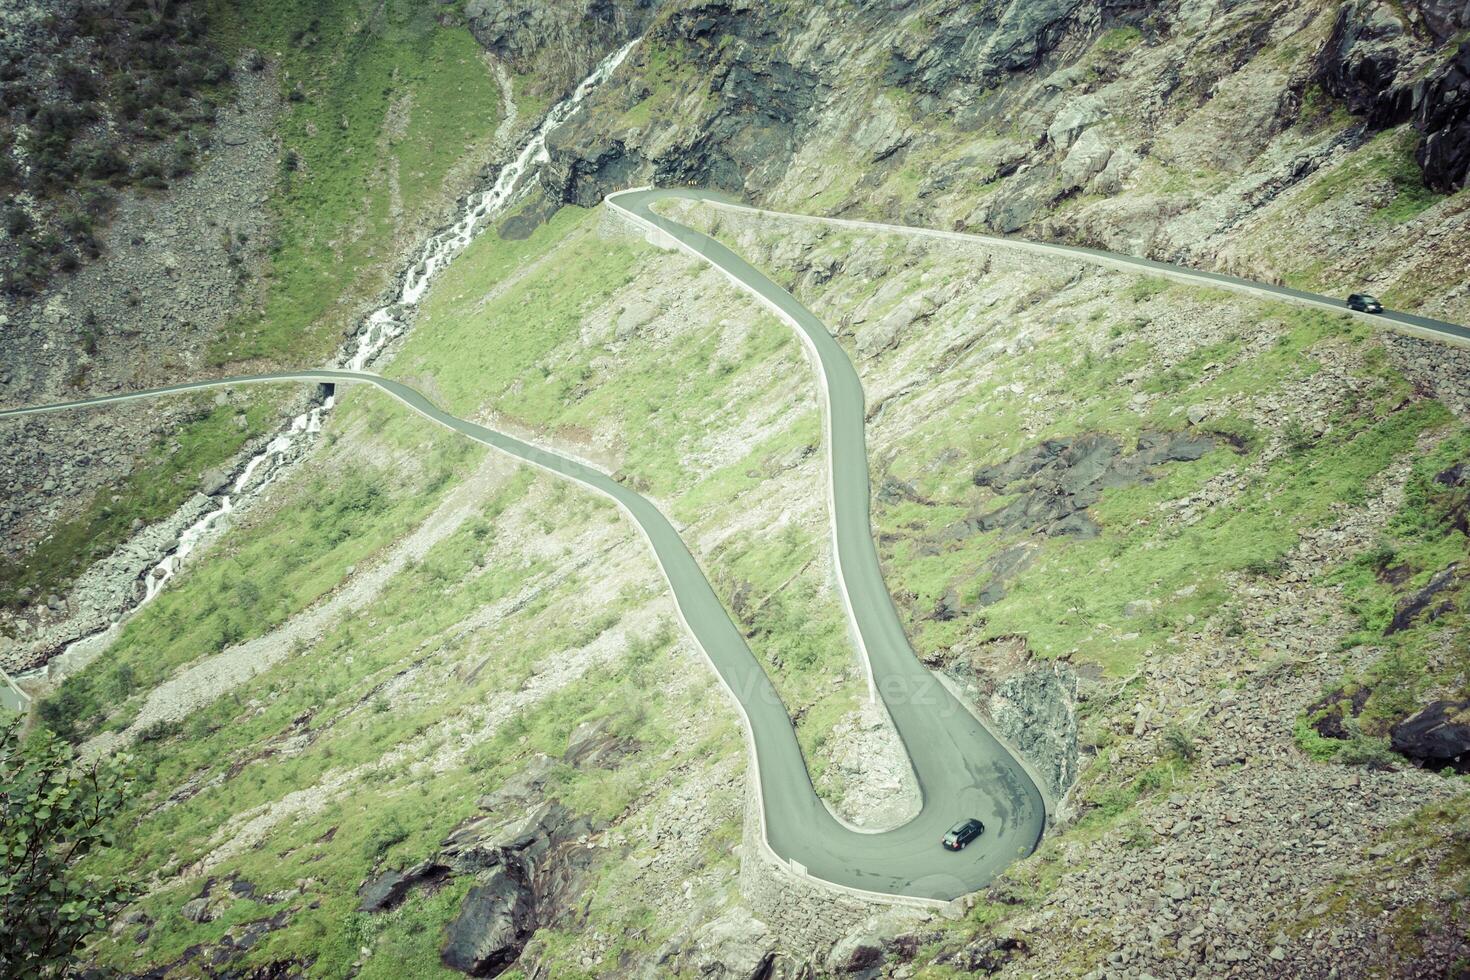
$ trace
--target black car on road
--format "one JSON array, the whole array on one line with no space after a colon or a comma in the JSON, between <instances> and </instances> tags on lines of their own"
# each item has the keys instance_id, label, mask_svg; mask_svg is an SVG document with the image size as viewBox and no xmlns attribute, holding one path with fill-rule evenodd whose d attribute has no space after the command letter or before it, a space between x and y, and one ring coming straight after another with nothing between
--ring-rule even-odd
<instances>
[{"instance_id":1,"label":"black car on road","mask_svg":"<svg viewBox=\"0 0 1470 980\"><path fill-rule=\"evenodd\" d=\"M1347 301L1347 306L1354 311L1377 314L1383 312L1383 307L1380 301L1372 295L1366 294L1351 294Z\"/></svg>"},{"instance_id":2,"label":"black car on road","mask_svg":"<svg viewBox=\"0 0 1470 980\"><path fill-rule=\"evenodd\" d=\"M955 851L959 851L983 834L985 825L978 819L970 818L956 824L942 837L942 843L945 848Z\"/></svg>"}]
</instances>

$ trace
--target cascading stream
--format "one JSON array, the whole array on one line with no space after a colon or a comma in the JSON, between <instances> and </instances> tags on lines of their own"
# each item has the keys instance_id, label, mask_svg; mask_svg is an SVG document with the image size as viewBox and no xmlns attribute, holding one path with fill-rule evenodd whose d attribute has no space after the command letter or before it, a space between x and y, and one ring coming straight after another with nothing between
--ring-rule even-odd
<instances>
[{"instance_id":1,"label":"cascading stream","mask_svg":"<svg viewBox=\"0 0 1470 980\"><path fill-rule=\"evenodd\" d=\"M498 216L518 200L529 187L534 168L550 161L546 146L549 135L567 121L622 63L641 38L636 38L603 59L567 98L553 106L488 189L468 196L455 223L430 237L418 251L403 278L395 299L367 315L356 335L331 362L331 368L363 372L392 342L403 335L432 281ZM227 494L221 495L217 506L181 532L175 549L144 574L145 595L108 628L73 641L42 666L16 676L20 679L62 677L83 667L103 651L122 621L159 595L190 554L198 548L243 499L257 494L278 477L284 460L302 441L321 431L323 416L332 409L335 399L329 396L323 403L298 416L262 450L249 459ZM253 480L261 466L268 466L265 478Z\"/></svg>"}]
</instances>

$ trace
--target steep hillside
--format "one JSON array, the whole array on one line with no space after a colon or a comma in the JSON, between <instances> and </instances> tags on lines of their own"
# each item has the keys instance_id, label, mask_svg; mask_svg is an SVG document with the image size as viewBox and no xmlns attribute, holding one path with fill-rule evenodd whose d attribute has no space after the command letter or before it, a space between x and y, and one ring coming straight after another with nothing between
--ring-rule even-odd
<instances>
[{"instance_id":1,"label":"steep hillside","mask_svg":"<svg viewBox=\"0 0 1470 980\"><path fill-rule=\"evenodd\" d=\"M523 132L537 122L537 106L517 107L515 75L489 62L463 23L412 4L278 3L167 6L164 24L188 23L198 49L167 47L168 57L236 67L189 105L209 104L213 127L197 128L199 151L168 186L117 186L106 221L96 224L97 257L34 296L6 296L0 399L15 404L157 384L179 377L239 371L240 365L312 365L328 360L393 286L408 256L456 200L515 150ZM26 646L37 631L68 638L88 628L89 607L116 614L111 597L75 583L88 564L123 547L138 555L137 576L170 545L151 530L199 489L211 494L221 470L237 473L267 430L301 409L290 400L248 426L221 425L205 411L144 407L121 416L91 414L5 427L0 525L4 538L0 642ZM62 64L50 45L66 39L65 17L37 6L27 28L9 34L28 64ZM114 50L99 62L76 61L104 91L149 82L106 60L125 55ZM148 471L158 445L190 447L168 461L167 488L139 489L129 474ZM101 17L148 18L143 4L94 4ZM26 192L12 202L41 222L54 200ZM51 181L60 196L92 193L83 175ZM32 73L27 82L38 93L44 76Z\"/></svg>"},{"instance_id":2,"label":"steep hillside","mask_svg":"<svg viewBox=\"0 0 1470 980\"><path fill-rule=\"evenodd\" d=\"M763 4L711 1L665 5L621 86L605 90L599 106L558 138L555 194L581 204L641 179L719 187L798 212L886 217L936 227L1012 232L1194 263L1343 294L1365 284L1403 308L1463 316L1469 302L1464 252L1466 158L1449 148L1466 144L1465 11L1449 3L1077 3Z\"/></svg>"},{"instance_id":3,"label":"steep hillside","mask_svg":"<svg viewBox=\"0 0 1470 980\"><path fill-rule=\"evenodd\" d=\"M543 114L612 50L642 38L551 139L510 207L439 274L372 369L413 385L451 412L588 461L653 500L673 522L782 697L821 797L848 822L870 829L905 821L920 804L913 773L852 645L835 581L818 379L796 334L700 260L654 248L598 204L607 191L650 180L711 186L803 218L681 202L664 212L725 242L813 309L845 348L865 388L873 528L886 581L914 650L1026 760L1052 815L1042 847L980 893L943 910L884 906L818 886L767 860L740 717L685 630L644 540L610 503L457 438L374 391L338 387L319 434L307 431L157 593L59 683L35 677L36 722L93 754L129 751L140 774L112 847L84 869L141 883L142 895L85 949L86 968L137 977L1454 976L1469 959L1466 763L1452 754L1470 709L1470 352L1378 330L1358 319L979 243L819 221L833 215L1087 244L1340 293L1366 287L1406 310L1470 321L1470 212L1463 153L1470 89L1464 4L1228 2L749 3L744 0L426 4L253 0L199 7L198 46L227 65L208 147L168 190L120 187L98 257L7 306L4 401L13 404L263 367L314 364L352 347L456 199L491 180ZM3 420L5 667L31 666L131 605L148 582L99 567L151 567L281 426L329 395L313 387L268 385L24 421Z\"/></svg>"}]
</instances>

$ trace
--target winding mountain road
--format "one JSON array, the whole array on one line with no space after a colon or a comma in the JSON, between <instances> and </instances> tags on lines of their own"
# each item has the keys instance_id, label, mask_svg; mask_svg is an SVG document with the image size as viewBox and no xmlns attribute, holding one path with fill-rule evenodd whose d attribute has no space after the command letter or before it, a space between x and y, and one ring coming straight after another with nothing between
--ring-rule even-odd
<instances>
[{"instance_id":1,"label":"winding mountain road","mask_svg":"<svg viewBox=\"0 0 1470 980\"><path fill-rule=\"evenodd\" d=\"M296 382L373 384L424 416L485 445L614 499L647 538L673 593L680 616L746 719L760 801L763 844L792 870L841 888L917 903L945 902L984 886L1012 861L1033 851L1045 827L1045 806L1040 792L1023 767L915 657L882 578L870 524L863 390L852 363L824 325L791 295L718 241L651 211L653 202L679 197L712 201L722 207L743 207L706 192L638 189L611 195L606 203L662 247L682 249L713 265L796 330L815 360L824 397L829 469L829 506L842 596L874 695L886 706L913 764L924 803L917 817L900 827L880 832L854 830L832 815L812 786L791 720L778 694L673 526L651 502L599 470L443 411L410 386L368 372L325 369L252 375L193 382L136 392L0 411L0 419L106 405L169 394L246 383ZM1100 264L1277 296L1291 301L1345 311L1325 297L1105 253L841 220L846 225L968 239L1071 255ZM1470 343L1470 330L1395 313L1377 320L1453 343ZM956 855L938 843L947 826L967 816L979 817L988 827L983 837Z\"/></svg>"}]
</instances>

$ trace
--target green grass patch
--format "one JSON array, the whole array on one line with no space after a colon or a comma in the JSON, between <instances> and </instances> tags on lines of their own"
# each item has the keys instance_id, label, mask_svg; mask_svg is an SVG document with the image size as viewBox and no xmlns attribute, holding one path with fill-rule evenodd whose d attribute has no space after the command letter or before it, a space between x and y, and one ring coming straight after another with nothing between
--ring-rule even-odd
<instances>
[{"instance_id":1,"label":"green grass patch","mask_svg":"<svg viewBox=\"0 0 1470 980\"><path fill-rule=\"evenodd\" d=\"M501 94L468 30L440 26L434 7L405 0L382 3L365 0L247 0L212 4L210 27L222 49L233 54L252 47L276 57L286 106L277 126L283 154L281 178L270 203L276 226L261 309L233 323L217 341L211 355L219 363L264 357L298 363L327 354L353 309L390 283L396 235L437 203L450 168L468 154L484 150L499 120Z\"/></svg>"},{"instance_id":2,"label":"green grass patch","mask_svg":"<svg viewBox=\"0 0 1470 980\"><path fill-rule=\"evenodd\" d=\"M1126 26L1109 30L1099 37L1095 45L1098 50L1110 52L1117 52L1130 50L1138 45L1142 39L1142 33L1137 27Z\"/></svg>"},{"instance_id":3,"label":"green grass patch","mask_svg":"<svg viewBox=\"0 0 1470 980\"><path fill-rule=\"evenodd\" d=\"M1378 135L1365 146L1349 156L1340 164L1311 182L1299 195L1301 203L1309 209L1342 198L1352 196L1367 184L1387 182L1392 194L1372 211L1372 220L1387 225L1400 224L1411 219L1441 200L1443 196L1426 188L1413 154L1419 136L1411 127L1405 126Z\"/></svg>"},{"instance_id":4,"label":"green grass patch","mask_svg":"<svg viewBox=\"0 0 1470 980\"><path fill-rule=\"evenodd\" d=\"M291 487L277 488L277 500L289 493L293 503L221 543L213 559L196 565L125 625L106 657L66 681L40 705L41 718L59 734L75 739L95 731L110 715L115 726L128 722L131 711L118 708L142 695L184 665L269 631L338 584L345 569L389 544L430 511L448 484L484 452L468 441L428 425L406 409L394 407L393 426L411 428L419 433L418 449L425 461L420 471L407 476L401 468L364 463L352 449L371 445L372 435L364 433L317 470L297 470ZM387 400L380 394L351 392L332 419L331 431L340 432L354 423L354 405L363 397Z\"/></svg>"}]
</instances>

